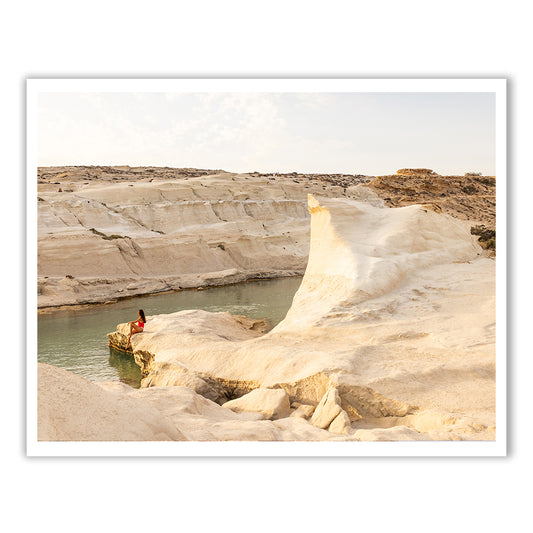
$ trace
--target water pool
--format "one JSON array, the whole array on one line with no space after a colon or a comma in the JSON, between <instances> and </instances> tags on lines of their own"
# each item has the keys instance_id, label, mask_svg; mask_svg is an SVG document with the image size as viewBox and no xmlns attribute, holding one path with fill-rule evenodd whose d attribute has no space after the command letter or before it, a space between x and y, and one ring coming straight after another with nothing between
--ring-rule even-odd
<instances>
[{"instance_id":1,"label":"water pool","mask_svg":"<svg viewBox=\"0 0 533 533\"><path fill-rule=\"evenodd\" d=\"M122 381L134 387L140 387L141 374L132 357L109 347L106 334L115 330L117 324L137 319L137 309L142 308L147 315L165 314L187 309L201 309L214 312L224 311L253 318L268 318L273 327L284 318L301 283L301 276L269 280L261 280L202 290L189 290L132 298L105 305L97 305L79 309L66 309L50 310L38 315L38 361L56 366L78 374L91 381Z\"/></svg>"}]
</instances>

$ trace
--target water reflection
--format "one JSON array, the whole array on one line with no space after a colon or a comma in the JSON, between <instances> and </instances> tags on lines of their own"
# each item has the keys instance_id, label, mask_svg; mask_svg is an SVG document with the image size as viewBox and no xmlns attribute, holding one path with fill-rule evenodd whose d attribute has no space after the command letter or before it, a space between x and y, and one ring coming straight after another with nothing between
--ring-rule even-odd
<instances>
[{"instance_id":1,"label":"water reflection","mask_svg":"<svg viewBox=\"0 0 533 533\"><path fill-rule=\"evenodd\" d=\"M134 388L140 388L142 376L140 367L135 362L134 357L130 354L128 354L109 346L109 365L117 370L120 381Z\"/></svg>"}]
</instances>

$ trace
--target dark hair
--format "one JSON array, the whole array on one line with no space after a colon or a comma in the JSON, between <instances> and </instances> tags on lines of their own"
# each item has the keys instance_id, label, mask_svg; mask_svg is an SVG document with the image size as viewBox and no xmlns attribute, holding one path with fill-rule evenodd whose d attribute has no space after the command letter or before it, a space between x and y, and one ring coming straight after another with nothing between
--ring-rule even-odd
<instances>
[{"instance_id":1,"label":"dark hair","mask_svg":"<svg viewBox=\"0 0 533 533\"><path fill-rule=\"evenodd\" d=\"M139 309L139 313L141 316L143 323L146 323L146 320L145 315L143 309Z\"/></svg>"}]
</instances>

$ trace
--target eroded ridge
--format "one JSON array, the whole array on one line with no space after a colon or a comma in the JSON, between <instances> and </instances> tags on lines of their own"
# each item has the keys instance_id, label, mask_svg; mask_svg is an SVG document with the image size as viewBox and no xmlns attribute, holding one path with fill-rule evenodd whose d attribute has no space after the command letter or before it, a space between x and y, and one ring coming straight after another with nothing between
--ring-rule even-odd
<instances>
[{"instance_id":1,"label":"eroded ridge","mask_svg":"<svg viewBox=\"0 0 533 533\"><path fill-rule=\"evenodd\" d=\"M326 315L336 307L355 309L362 303L391 293L412 275L433 266L472 260L481 255L481 250L464 224L446 215L439 214L419 205L390 209L351 199L331 199L309 195L308 202L311 215L311 233L309 258L303 280L285 320L276 329L302 329L314 323Z\"/></svg>"}]
</instances>

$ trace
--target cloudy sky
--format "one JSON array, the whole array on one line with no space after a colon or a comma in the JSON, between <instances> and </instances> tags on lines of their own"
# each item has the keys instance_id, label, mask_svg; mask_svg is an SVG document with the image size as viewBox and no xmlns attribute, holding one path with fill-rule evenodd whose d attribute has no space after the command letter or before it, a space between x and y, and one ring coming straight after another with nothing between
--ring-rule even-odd
<instances>
[{"instance_id":1,"label":"cloudy sky","mask_svg":"<svg viewBox=\"0 0 533 533\"><path fill-rule=\"evenodd\" d=\"M67 165L111 165L193 167L242 172L336 172L375 175L392 173L403 167L427 167L441 174L463 174L470 170L495 175L495 93L456 92L440 93L361 93L343 92L289 93L105 93L49 93L41 92L38 96L38 166Z\"/></svg>"}]
</instances>

